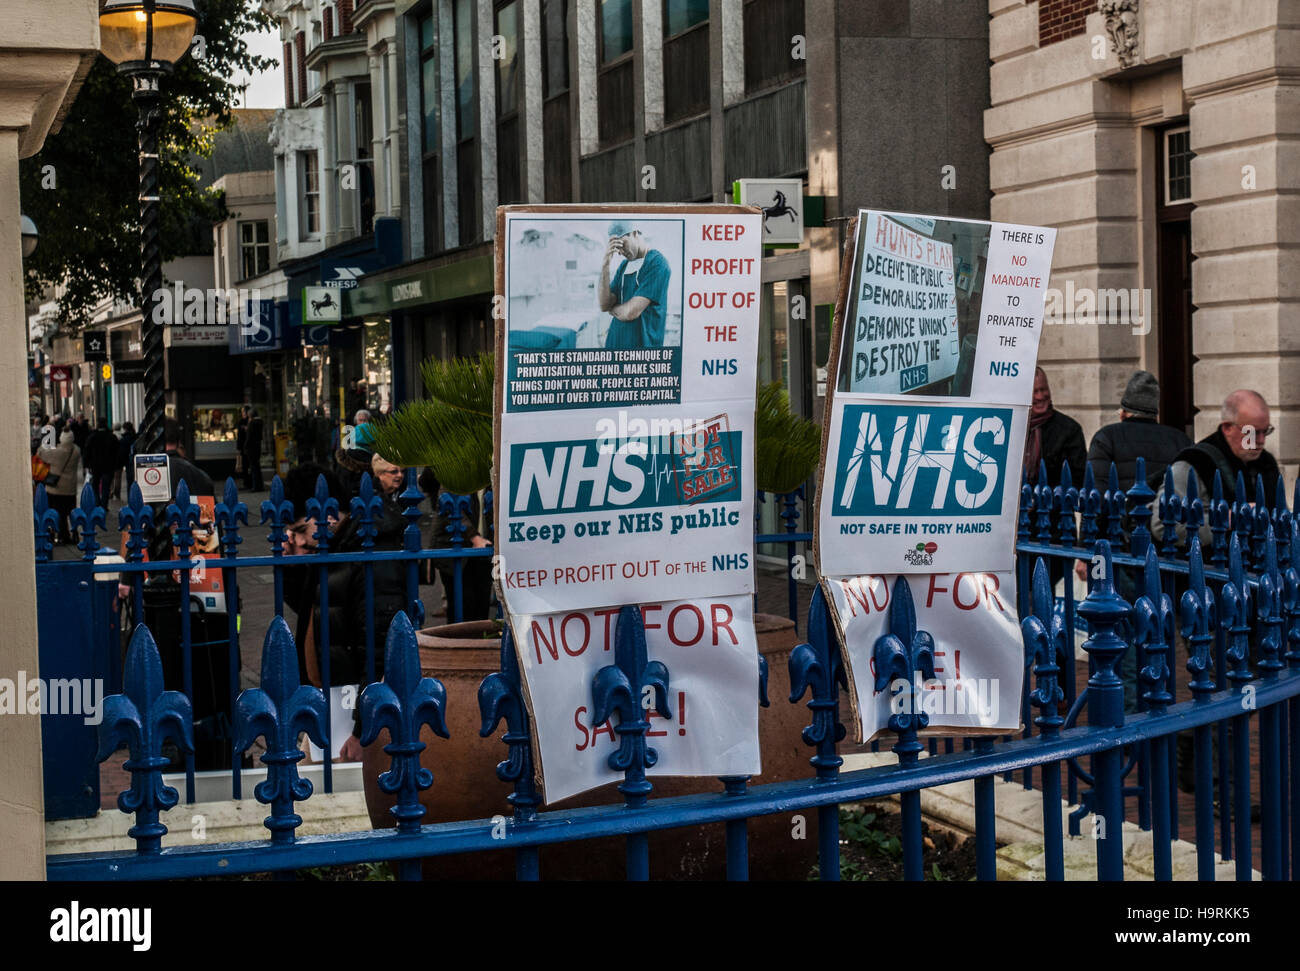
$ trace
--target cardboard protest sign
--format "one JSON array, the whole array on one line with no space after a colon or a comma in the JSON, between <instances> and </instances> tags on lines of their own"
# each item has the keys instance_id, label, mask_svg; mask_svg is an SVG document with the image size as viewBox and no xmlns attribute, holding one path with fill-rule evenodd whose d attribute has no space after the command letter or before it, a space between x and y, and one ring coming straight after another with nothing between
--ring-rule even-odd
<instances>
[{"instance_id":1,"label":"cardboard protest sign","mask_svg":"<svg viewBox=\"0 0 1300 971\"><path fill-rule=\"evenodd\" d=\"M649 776L755 775L760 771L758 736L759 667L750 596L697 599L642 605L648 659L663 661L669 672L668 696L671 718L665 719L652 709L648 713L652 727L645 735L659 757ZM613 724L593 725L591 683L598 669L613 664L618 608L604 608L512 617L512 628L525 677L544 798L549 803L623 778L623 774L609 767L608 758L620 745Z\"/></svg>"},{"instance_id":2,"label":"cardboard protest sign","mask_svg":"<svg viewBox=\"0 0 1300 971\"><path fill-rule=\"evenodd\" d=\"M558 207L503 207L498 216L498 285L505 302L497 339L498 375L496 530L503 601L511 611L533 613L640 602L651 588L659 599L752 592L753 426L759 312L761 217L753 208L731 206Z\"/></svg>"},{"instance_id":3,"label":"cardboard protest sign","mask_svg":"<svg viewBox=\"0 0 1300 971\"><path fill-rule=\"evenodd\" d=\"M873 654L877 642L889 630L889 609L898 575L868 575L823 581L844 653L859 741L869 741L885 730L891 713L928 713L931 724L922 734L1009 732L1019 730L1024 671L1014 572L906 575L916 614L917 629L926 631L934 638L934 678L916 676L912 685L898 680L877 691L877 667Z\"/></svg>"},{"instance_id":4,"label":"cardboard protest sign","mask_svg":"<svg viewBox=\"0 0 1300 971\"><path fill-rule=\"evenodd\" d=\"M893 706L908 704L929 714L931 730L1000 731L1018 728L1023 652L1016 616L1013 567L1020 477L1055 229L862 209L856 220L853 246L845 255L831 348L814 554L844 655L860 739L884 729ZM887 604L900 575L912 593L918 627L935 637L935 678L919 685L876 686L874 650L882 634L891 633Z\"/></svg>"},{"instance_id":5,"label":"cardboard protest sign","mask_svg":"<svg viewBox=\"0 0 1300 971\"><path fill-rule=\"evenodd\" d=\"M868 565L899 572L970 571L997 565L1008 569L1017 527L1019 470L1027 418L1026 406L997 406L910 399L837 396L831 409L825 461L825 489L819 504L820 569L825 576L848 576Z\"/></svg>"},{"instance_id":6,"label":"cardboard protest sign","mask_svg":"<svg viewBox=\"0 0 1300 971\"><path fill-rule=\"evenodd\" d=\"M822 576L845 577L883 568L898 572L1011 570L1021 462L1055 229L862 210L857 218L853 248L846 255L828 366L835 379L828 394L819 485L819 519L813 550Z\"/></svg>"},{"instance_id":7,"label":"cardboard protest sign","mask_svg":"<svg viewBox=\"0 0 1300 971\"><path fill-rule=\"evenodd\" d=\"M750 206L505 207L498 210L495 465L497 580L529 693L540 782L549 802L618 778L606 758L618 746L614 725L591 726L593 674L613 661L613 624L622 605L642 605L649 654L667 665L674 724L649 732L661 755L653 772L672 776L757 773L757 644L752 619L755 396L763 217Z\"/></svg>"}]
</instances>

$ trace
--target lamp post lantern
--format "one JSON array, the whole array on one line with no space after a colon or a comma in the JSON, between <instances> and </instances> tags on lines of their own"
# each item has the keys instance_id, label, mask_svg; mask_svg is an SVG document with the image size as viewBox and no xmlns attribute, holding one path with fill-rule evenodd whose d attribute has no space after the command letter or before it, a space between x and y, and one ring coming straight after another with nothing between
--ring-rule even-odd
<instances>
[{"instance_id":1,"label":"lamp post lantern","mask_svg":"<svg viewBox=\"0 0 1300 971\"><path fill-rule=\"evenodd\" d=\"M22 257L25 259L31 255L37 247L39 236L37 228L33 221L25 215L20 215Z\"/></svg>"},{"instance_id":2,"label":"lamp post lantern","mask_svg":"<svg viewBox=\"0 0 1300 971\"><path fill-rule=\"evenodd\" d=\"M133 80L133 98L138 106L139 184L141 259L141 327L145 393L144 415L139 428L140 452L163 452L164 378L162 326L154 319L154 304L162 285L162 264L160 243L159 166L158 129L162 114L159 81L187 51L196 28L197 14L192 0L107 0L100 14L101 51Z\"/></svg>"}]
</instances>

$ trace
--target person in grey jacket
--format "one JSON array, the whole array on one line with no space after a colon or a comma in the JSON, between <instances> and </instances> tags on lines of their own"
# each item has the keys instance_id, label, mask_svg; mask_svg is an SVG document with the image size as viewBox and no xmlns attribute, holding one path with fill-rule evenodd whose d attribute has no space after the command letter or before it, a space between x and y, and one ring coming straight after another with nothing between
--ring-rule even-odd
<instances>
[{"instance_id":1,"label":"person in grey jacket","mask_svg":"<svg viewBox=\"0 0 1300 971\"><path fill-rule=\"evenodd\" d=\"M58 541L66 544L71 542L68 516L75 507L82 479L82 466L80 449L76 445L74 433L70 430L64 430L59 438L59 443L56 447L40 449L38 455L50 466L50 474L44 483L50 507L56 510L59 516ZM57 475L57 485L49 480Z\"/></svg>"},{"instance_id":2,"label":"person in grey jacket","mask_svg":"<svg viewBox=\"0 0 1300 971\"><path fill-rule=\"evenodd\" d=\"M1136 462L1139 457L1145 458L1146 479L1150 483L1161 483L1165 469L1180 452L1194 444L1182 430L1158 423L1159 385L1154 375L1143 369L1131 375L1120 403L1120 421L1104 426L1092 437L1087 456L1098 489L1105 490L1111 463L1115 464L1121 489L1127 490L1135 484Z\"/></svg>"}]
</instances>

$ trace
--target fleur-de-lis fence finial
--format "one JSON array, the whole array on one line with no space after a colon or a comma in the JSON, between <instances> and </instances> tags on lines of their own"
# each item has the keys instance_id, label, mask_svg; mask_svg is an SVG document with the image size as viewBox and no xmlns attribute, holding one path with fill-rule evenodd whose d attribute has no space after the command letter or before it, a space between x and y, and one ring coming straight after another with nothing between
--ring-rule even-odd
<instances>
[{"instance_id":1,"label":"fleur-de-lis fence finial","mask_svg":"<svg viewBox=\"0 0 1300 971\"><path fill-rule=\"evenodd\" d=\"M237 752L246 751L260 735L265 739L266 749L260 759L267 768L267 778L256 786L254 793L258 801L271 806L272 812L264 821L274 843L291 843L303 818L294 812L294 802L308 799L312 791L311 781L298 776L296 765L306 754L298 748L298 735L304 732L320 748L327 749L324 726L328 716L325 697L319 688L299 683L298 661L293 638L283 617L277 616L271 620L263 645L260 687L247 689L239 695L236 706Z\"/></svg>"},{"instance_id":2,"label":"fleur-de-lis fence finial","mask_svg":"<svg viewBox=\"0 0 1300 971\"><path fill-rule=\"evenodd\" d=\"M406 488L396 497L407 523L403 535L403 549L409 553L419 552L423 545L419 526L420 512L419 507L424 498L423 490L419 489L416 468L410 466L405 472ZM407 599L407 613L416 629L423 626L425 614L424 606L419 597L419 562L412 557L406 561Z\"/></svg>"},{"instance_id":3,"label":"fleur-de-lis fence finial","mask_svg":"<svg viewBox=\"0 0 1300 971\"><path fill-rule=\"evenodd\" d=\"M36 486L33 503L33 520L35 535L35 562L47 562L52 555L54 539L58 529L59 520L58 511L50 507L45 485L41 483Z\"/></svg>"},{"instance_id":4,"label":"fleur-de-lis fence finial","mask_svg":"<svg viewBox=\"0 0 1300 971\"><path fill-rule=\"evenodd\" d=\"M426 747L420 736L422 726L427 725L440 737L449 738L445 721L446 691L438 679L422 676L416 632L406 614L399 611L390 623L385 650L384 681L366 686L359 700L362 728L361 745L370 745L381 729L388 728L390 741L383 749L391 758L391 768L379 776L378 785L383 792L398 795L397 804L390 810L398 822L398 829L407 832L418 830L425 811L418 794L433 783L432 772L420 765L420 755Z\"/></svg>"},{"instance_id":5,"label":"fleur-de-lis fence finial","mask_svg":"<svg viewBox=\"0 0 1300 971\"><path fill-rule=\"evenodd\" d=\"M1158 514L1162 527L1160 555L1166 558L1175 557L1177 549L1177 538L1176 527L1182 519L1182 498L1177 492L1171 463L1165 470L1164 486L1158 504Z\"/></svg>"},{"instance_id":6,"label":"fleur-de-lis fence finial","mask_svg":"<svg viewBox=\"0 0 1300 971\"><path fill-rule=\"evenodd\" d=\"M1027 475L1022 469L1017 527L1017 540L1022 543L1029 542L1032 537L1030 528L1034 497L1033 487L1029 484ZM756 518L759 513L756 507Z\"/></svg>"},{"instance_id":7,"label":"fleur-de-lis fence finial","mask_svg":"<svg viewBox=\"0 0 1300 971\"><path fill-rule=\"evenodd\" d=\"M1102 512L1102 495L1096 484L1091 464L1085 464L1083 482L1079 495L1079 505L1081 516L1080 542L1086 547L1097 539L1098 520Z\"/></svg>"},{"instance_id":8,"label":"fleur-de-lis fence finial","mask_svg":"<svg viewBox=\"0 0 1300 971\"><path fill-rule=\"evenodd\" d=\"M915 609L907 577L900 575L895 580L889 608L889 633L876 638L872 653L876 673L874 690L891 692L891 713L887 726L899 736L893 750L899 755L900 765L916 761L922 748L917 736L918 731L928 725L929 720L924 708L925 687L922 679L934 680L934 640L928 632L917 629Z\"/></svg>"},{"instance_id":9,"label":"fleur-de-lis fence finial","mask_svg":"<svg viewBox=\"0 0 1300 971\"><path fill-rule=\"evenodd\" d=\"M805 744L816 748L816 753L810 760L820 778L833 778L844 760L836 754L835 745L847 735L845 727L838 718L838 692L841 687L847 692L847 676L842 664L839 648L831 632L828 607L822 587L819 583L814 589L809 608L808 621L808 641L793 650L787 662L791 687L789 702L795 704L807 693L811 694L807 705L812 713L812 722L802 730L801 736Z\"/></svg>"},{"instance_id":10,"label":"fleur-de-lis fence finial","mask_svg":"<svg viewBox=\"0 0 1300 971\"><path fill-rule=\"evenodd\" d=\"M1262 677L1275 677L1284 666L1282 659L1283 603L1285 587L1277 556L1277 547L1272 524L1268 522L1263 546L1264 562L1258 576L1256 603L1259 634L1258 649L1258 666Z\"/></svg>"},{"instance_id":11,"label":"fleur-de-lis fence finial","mask_svg":"<svg viewBox=\"0 0 1300 971\"><path fill-rule=\"evenodd\" d=\"M1194 468L1189 468L1187 484L1187 493L1181 502L1180 514L1182 523L1185 529L1184 556L1190 549L1190 537L1198 533L1204 520L1203 502L1200 498L1198 478Z\"/></svg>"},{"instance_id":12,"label":"fleur-de-lis fence finial","mask_svg":"<svg viewBox=\"0 0 1300 971\"><path fill-rule=\"evenodd\" d=\"M1216 468L1214 476L1211 503L1207 513L1212 536L1211 563L1217 567L1225 566L1227 562L1228 543L1226 538L1231 528L1231 507L1224 497L1221 471Z\"/></svg>"},{"instance_id":13,"label":"fleur-de-lis fence finial","mask_svg":"<svg viewBox=\"0 0 1300 971\"><path fill-rule=\"evenodd\" d=\"M535 785L531 744L531 733L522 682L511 627L507 624L503 632L499 670L484 678L478 690L478 700L482 721L480 737L488 737L503 720L507 729L501 740L508 746L508 757L497 765L496 773L500 781L514 784L514 792L507 797L513 807L516 820L521 821L533 818L541 799Z\"/></svg>"},{"instance_id":14,"label":"fleur-de-lis fence finial","mask_svg":"<svg viewBox=\"0 0 1300 971\"><path fill-rule=\"evenodd\" d=\"M645 736L649 724L643 702L653 694L653 707L664 718L672 718L668 700L669 671L661 661L648 661L643 621L639 607L623 606L619 613L615 635L615 664L599 668L593 679L593 726L600 726L617 711L620 721L614 728L620 739L619 748L608 757L608 764L614 770L624 772L626 778L618 787L631 807L643 806L652 786L645 778L645 770L657 764L658 752L646 743Z\"/></svg>"},{"instance_id":15,"label":"fleur-de-lis fence finial","mask_svg":"<svg viewBox=\"0 0 1300 971\"><path fill-rule=\"evenodd\" d=\"M1278 567L1283 570L1290 564L1290 543L1292 514L1287 503L1284 477L1279 473L1276 485L1276 500L1272 515L1272 522L1275 539ZM1300 476L1296 481L1300 482Z\"/></svg>"},{"instance_id":16,"label":"fleur-de-lis fence finial","mask_svg":"<svg viewBox=\"0 0 1300 971\"><path fill-rule=\"evenodd\" d=\"M220 531L220 539L224 554L232 558L238 556L238 547L243 541L239 527L248 525L248 509L246 503L240 501L237 486L233 477L227 477L224 487L222 501L216 504L214 511L214 520Z\"/></svg>"},{"instance_id":17,"label":"fleur-de-lis fence finial","mask_svg":"<svg viewBox=\"0 0 1300 971\"><path fill-rule=\"evenodd\" d=\"M1250 551L1250 561L1255 570L1262 570L1264 563L1264 547L1267 529L1271 521L1271 515L1267 500L1264 477L1262 474L1255 477L1255 502L1253 508Z\"/></svg>"},{"instance_id":18,"label":"fleur-de-lis fence finial","mask_svg":"<svg viewBox=\"0 0 1300 971\"><path fill-rule=\"evenodd\" d=\"M357 532L363 550L373 549L378 529L374 519L382 511L383 497L375 492L373 481L369 472L363 472L359 483L358 494L351 499L350 507L353 518L358 523Z\"/></svg>"},{"instance_id":19,"label":"fleur-de-lis fence finial","mask_svg":"<svg viewBox=\"0 0 1300 971\"><path fill-rule=\"evenodd\" d=\"M1123 700L1123 683L1114 668L1128 647L1127 643L1118 633L1131 614L1132 608L1115 590L1111 547L1109 541L1098 540L1094 554L1102 557L1102 575L1095 580L1092 589L1077 609L1088 622L1091 635L1082 646L1095 661L1095 670L1088 682L1090 724L1122 726L1124 721Z\"/></svg>"},{"instance_id":20,"label":"fleur-de-lis fence finial","mask_svg":"<svg viewBox=\"0 0 1300 971\"><path fill-rule=\"evenodd\" d=\"M259 524L270 526L268 538L273 556L282 556L286 530L295 520L295 512L292 503L285 498L283 482L278 474L272 477L269 493L269 498L261 503Z\"/></svg>"},{"instance_id":21,"label":"fleur-de-lis fence finial","mask_svg":"<svg viewBox=\"0 0 1300 971\"><path fill-rule=\"evenodd\" d=\"M1035 538L1041 544L1048 545L1051 541L1051 519L1053 499L1053 491L1048 480L1045 460L1040 458L1037 482L1035 489L1035 501L1037 517Z\"/></svg>"},{"instance_id":22,"label":"fleur-de-lis fence finial","mask_svg":"<svg viewBox=\"0 0 1300 971\"><path fill-rule=\"evenodd\" d=\"M1108 479L1108 486L1104 498L1106 510L1106 531L1109 542L1115 545L1123 541L1123 521L1126 509L1126 498L1124 490L1120 489L1117 468L1113 461L1109 466Z\"/></svg>"},{"instance_id":23,"label":"fleur-de-lis fence finial","mask_svg":"<svg viewBox=\"0 0 1300 971\"><path fill-rule=\"evenodd\" d=\"M1022 638L1026 655L1033 665L1037 684L1030 696L1032 702L1042 713L1034 720L1044 738L1059 735L1064 719L1059 712L1059 706L1065 696L1059 681L1060 661L1067 659L1064 619L1053 611L1050 577L1046 562L1040 556L1035 563L1031 590L1032 612L1021 621Z\"/></svg>"},{"instance_id":24,"label":"fleur-de-lis fence finial","mask_svg":"<svg viewBox=\"0 0 1300 971\"><path fill-rule=\"evenodd\" d=\"M191 501L188 483L182 479L175 492L175 501L166 507L165 517L169 525L175 527L174 543L178 559L188 559L190 547L193 543L193 527L199 523L200 510L197 504Z\"/></svg>"},{"instance_id":25,"label":"fleur-de-lis fence finial","mask_svg":"<svg viewBox=\"0 0 1300 971\"><path fill-rule=\"evenodd\" d=\"M125 545L125 559L131 563L142 562L154 524L152 507L144 502L139 485L132 481L128 490L128 502L119 509L119 529L127 534ZM135 571L125 576L130 577L135 591L136 617L143 617L142 584L144 575Z\"/></svg>"},{"instance_id":26,"label":"fleur-de-lis fence finial","mask_svg":"<svg viewBox=\"0 0 1300 971\"><path fill-rule=\"evenodd\" d=\"M1290 549L1289 562L1284 574L1284 607L1287 620L1286 630L1287 640L1286 658L1290 669L1300 668L1300 519L1293 517L1290 530Z\"/></svg>"},{"instance_id":27,"label":"fleur-de-lis fence finial","mask_svg":"<svg viewBox=\"0 0 1300 971\"><path fill-rule=\"evenodd\" d=\"M1146 652L1148 663L1139 673L1140 681L1148 687L1143 696L1154 711L1161 712L1174 699L1167 689L1168 669L1166 656L1174 645L1175 623L1174 610L1171 597L1162 590L1158 560L1154 548L1148 547L1145 559L1143 577L1143 591L1133 605L1133 624L1135 636L1135 646L1141 646ZM1199 552L1199 538L1196 547Z\"/></svg>"},{"instance_id":28,"label":"fleur-de-lis fence finial","mask_svg":"<svg viewBox=\"0 0 1300 971\"><path fill-rule=\"evenodd\" d=\"M1058 513L1057 524L1057 541L1062 545L1071 546L1075 545L1075 522L1074 515L1079 505L1079 490L1073 486L1072 475L1068 463L1063 462L1060 484L1054 491L1054 505Z\"/></svg>"},{"instance_id":29,"label":"fleur-de-lis fence finial","mask_svg":"<svg viewBox=\"0 0 1300 971\"><path fill-rule=\"evenodd\" d=\"M1180 602L1180 632L1188 644L1187 670L1193 676L1188 686L1197 700L1207 700L1216 688L1212 672L1211 647L1218 624L1218 605L1212 590L1206 585L1199 538L1194 536L1189 559L1189 572L1188 589L1183 592Z\"/></svg>"},{"instance_id":30,"label":"fleur-de-lis fence finial","mask_svg":"<svg viewBox=\"0 0 1300 971\"><path fill-rule=\"evenodd\" d=\"M1250 616L1252 612L1252 592L1246 580L1242 542L1235 532L1230 541L1229 556L1229 579L1223 586L1219 595L1220 623L1227 627L1229 644L1225 653L1230 665L1228 673L1229 680L1241 685L1251 680L1249 668L1249 652Z\"/></svg>"},{"instance_id":31,"label":"fleur-de-lis fence finial","mask_svg":"<svg viewBox=\"0 0 1300 971\"><path fill-rule=\"evenodd\" d=\"M1242 550L1248 552L1251 536L1253 531L1254 511L1247 494L1244 474L1241 470L1236 475L1236 488L1232 510L1232 531L1238 536Z\"/></svg>"},{"instance_id":32,"label":"fleur-de-lis fence finial","mask_svg":"<svg viewBox=\"0 0 1300 971\"><path fill-rule=\"evenodd\" d=\"M107 696L103 701L103 718L98 728L98 763L103 761L125 744L131 755L123 766L131 775L131 787L118 795L117 805L122 812L136 815L136 822L127 835L136 840L138 852L153 854L161 851L161 838L168 830L159 820L159 813L176 805L179 798L177 791L163 783L163 774L171 761L161 753L166 739L174 741L182 753L193 752L192 711L189 700L179 691L165 690L160 656L152 635L144 624L139 624L132 635L127 654L123 680L125 693Z\"/></svg>"},{"instance_id":33,"label":"fleur-de-lis fence finial","mask_svg":"<svg viewBox=\"0 0 1300 971\"><path fill-rule=\"evenodd\" d=\"M1151 543L1150 521L1151 515L1150 503L1155 499L1156 495L1147 482L1145 457L1139 456L1136 461L1134 485L1126 492L1126 504L1133 505L1129 515L1132 526L1130 538L1130 552L1135 556L1144 556L1147 548Z\"/></svg>"},{"instance_id":34,"label":"fleur-de-lis fence finial","mask_svg":"<svg viewBox=\"0 0 1300 971\"><path fill-rule=\"evenodd\" d=\"M327 553L331 536L330 521L339 519L339 509L338 500L330 494L324 475L320 474L317 479L313 496L306 500L306 514L316 522L315 538L319 553Z\"/></svg>"},{"instance_id":35,"label":"fleur-de-lis fence finial","mask_svg":"<svg viewBox=\"0 0 1300 971\"><path fill-rule=\"evenodd\" d=\"M78 507L73 509L69 516L72 529L79 537L77 545L83 554L82 560L94 562L100 547L96 537L96 527L101 529L105 528L106 509L98 505L92 485L88 480L82 488Z\"/></svg>"}]
</instances>

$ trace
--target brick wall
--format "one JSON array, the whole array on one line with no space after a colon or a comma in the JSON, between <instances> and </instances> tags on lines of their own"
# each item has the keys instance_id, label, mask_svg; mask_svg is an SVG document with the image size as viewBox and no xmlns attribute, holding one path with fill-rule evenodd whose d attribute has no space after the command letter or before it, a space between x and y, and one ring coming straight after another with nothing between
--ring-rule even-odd
<instances>
[{"instance_id":1,"label":"brick wall","mask_svg":"<svg viewBox=\"0 0 1300 971\"><path fill-rule=\"evenodd\" d=\"M334 28L333 9L327 6L323 12L323 40L328 41L334 37Z\"/></svg>"},{"instance_id":2,"label":"brick wall","mask_svg":"<svg viewBox=\"0 0 1300 971\"><path fill-rule=\"evenodd\" d=\"M353 0L338 0L338 26L340 35L346 35L353 32L353 13L355 5Z\"/></svg>"},{"instance_id":3,"label":"brick wall","mask_svg":"<svg viewBox=\"0 0 1300 971\"><path fill-rule=\"evenodd\" d=\"M294 39L296 54L297 74L300 94L302 98L306 97L308 89L307 82L306 51L306 34L300 31L296 34Z\"/></svg>"},{"instance_id":4,"label":"brick wall","mask_svg":"<svg viewBox=\"0 0 1300 971\"><path fill-rule=\"evenodd\" d=\"M287 42L283 46L283 59L285 90L285 106L289 108L296 107L294 80L293 47L291 43Z\"/></svg>"},{"instance_id":5,"label":"brick wall","mask_svg":"<svg viewBox=\"0 0 1300 971\"><path fill-rule=\"evenodd\" d=\"M1087 16L1098 9L1098 0L1039 0L1039 43L1040 47L1085 33Z\"/></svg>"}]
</instances>

